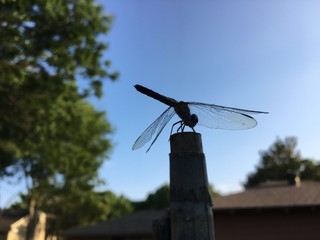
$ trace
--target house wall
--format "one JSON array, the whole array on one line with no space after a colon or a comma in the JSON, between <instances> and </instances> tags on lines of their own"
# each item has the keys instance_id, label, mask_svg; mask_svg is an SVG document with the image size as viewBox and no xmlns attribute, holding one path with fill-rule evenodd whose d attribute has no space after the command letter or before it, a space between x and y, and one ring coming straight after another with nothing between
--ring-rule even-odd
<instances>
[{"instance_id":1,"label":"house wall","mask_svg":"<svg viewBox=\"0 0 320 240\"><path fill-rule=\"evenodd\" d=\"M242 240L268 240L272 239L283 240L320 240L320 209L309 209L308 211L304 210L304 211L297 210L277 211L243 212L218 212L214 214L215 235L217 240L235 240L233 239Z\"/></svg>"},{"instance_id":2,"label":"house wall","mask_svg":"<svg viewBox=\"0 0 320 240\"><path fill-rule=\"evenodd\" d=\"M6 240L20 240L25 239L27 225L28 221L28 217L20 218L17 222L13 223L10 227L10 231L8 231ZM45 240L46 217L45 213L40 212L39 215L39 222L36 227L35 233L34 240Z\"/></svg>"},{"instance_id":3,"label":"house wall","mask_svg":"<svg viewBox=\"0 0 320 240\"><path fill-rule=\"evenodd\" d=\"M214 211L214 221L215 239L218 240L275 240L320 240L320 207L316 208L286 209L256 210ZM65 239L69 240L147 240L153 240L153 236L150 229L150 234L146 234L145 236L106 236L102 237L88 236L74 236Z\"/></svg>"}]
</instances>

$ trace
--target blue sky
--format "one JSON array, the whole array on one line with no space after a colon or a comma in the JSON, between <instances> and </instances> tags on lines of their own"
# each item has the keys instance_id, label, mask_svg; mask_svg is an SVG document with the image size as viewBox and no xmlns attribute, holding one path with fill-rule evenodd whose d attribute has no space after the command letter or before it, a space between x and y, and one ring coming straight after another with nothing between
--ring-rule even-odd
<instances>
[{"instance_id":1,"label":"blue sky","mask_svg":"<svg viewBox=\"0 0 320 240\"><path fill-rule=\"evenodd\" d=\"M133 84L141 84L167 96L186 101L196 101L266 111L270 111L269 115L255 115L259 125L253 129L241 131L214 130L201 127L195 127L202 135L203 146L206 155L209 181L219 190L226 193L239 190L248 173L253 171L259 159L259 151L266 149L275 141L276 137L297 136L299 143L298 147L304 157L320 159L318 140L320 132L320 115L317 105L320 101L320 2L316 1L161 1L139 0L135 1L101 1L105 6L106 12L113 14L115 18L112 29L106 40L111 46L106 56L112 60L114 69L120 70L121 76L118 82L106 84L104 100L94 102L97 108L107 110L108 118L116 129L113 140L116 144L110 159L101 171L101 175L108 181L108 187L133 199L141 199L160 185L169 181L169 145L168 141L171 123L165 129L150 151L146 154L147 145L142 149L132 152L131 147L136 138L166 109L164 105L139 93L133 88Z\"/></svg>"},{"instance_id":2,"label":"blue sky","mask_svg":"<svg viewBox=\"0 0 320 240\"><path fill-rule=\"evenodd\" d=\"M320 111L318 106L320 102L320 2L316 0L297 1L293 0L269 1L209 1L129 0L101 0L106 12L114 15L114 22L110 33L102 39L110 45L105 57L111 60L113 68L121 73L119 81L112 83L107 81L104 87L104 97L100 100L92 99L92 103L99 109L107 111L107 118L112 124L115 132L112 138L114 147L109 160L104 165L99 174L108 182L102 189L110 189L119 194L123 194L133 200L140 200L161 185L169 182L169 137L172 120L164 130L150 151L146 154L147 145L143 148L136 151L131 150L132 145L137 137L166 109L165 105L137 92L132 85L140 84L178 100L203 102L271 112L267 115L255 115L259 125L251 130L236 131L218 130L201 127L196 127L196 131L201 133L204 151L206 155L209 181L219 190L224 193L239 191L248 173L252 172L259 160L259 150L265 150L275 141L276 137L296 136L302 156L319 160ZM7 191L13 196L16 190L4 185L2 191Z\"/></svg>"}]
</instances>

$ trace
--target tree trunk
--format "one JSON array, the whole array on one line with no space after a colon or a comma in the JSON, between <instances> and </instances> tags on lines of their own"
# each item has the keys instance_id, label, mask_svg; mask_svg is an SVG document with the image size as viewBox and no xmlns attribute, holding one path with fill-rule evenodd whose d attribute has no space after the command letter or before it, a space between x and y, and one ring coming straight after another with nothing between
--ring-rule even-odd
<instances>
[{"instance_id":1,"label":"tree trunk","mask_svg":"<svg viewBox=\"0 0 320 240\"><path fill-rule=\"evenodd\" d=\"M29 203L29 215L27 228L26 235L25 239L28 240L33 240L35 235L36 228L39 222L39 216L36 205L36 201L32 196Z\"/></svg>"}]
</instances>

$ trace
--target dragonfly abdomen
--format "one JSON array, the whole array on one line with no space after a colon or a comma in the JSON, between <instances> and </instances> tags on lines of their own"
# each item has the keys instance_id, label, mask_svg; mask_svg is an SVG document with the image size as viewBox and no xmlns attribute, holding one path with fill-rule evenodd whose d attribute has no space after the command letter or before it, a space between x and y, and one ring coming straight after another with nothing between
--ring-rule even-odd
<instances>
[{"instance_id":1,"label":"dragonfly abdomen","mask_svg":"<svg viewBox=\"0 0 320 240\"><path fill-rule=\"evenodd\" d=\"M174 107L177 102L176 100L162 95L158 93L153 91L153 90L147 88L140 85L135 85L136 90L142 93L159 101L169 106Z\"/></svg>"}]
</instances>

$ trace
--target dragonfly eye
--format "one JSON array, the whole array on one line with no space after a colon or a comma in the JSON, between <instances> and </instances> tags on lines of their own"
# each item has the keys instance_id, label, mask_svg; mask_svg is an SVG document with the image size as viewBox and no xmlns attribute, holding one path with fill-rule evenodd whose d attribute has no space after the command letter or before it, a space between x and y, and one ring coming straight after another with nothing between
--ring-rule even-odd
<instances>
[{"instance_id":1,"label":"dragonfly eye","mask_svg":"<svg viewBox=\"0 0 320 240\"><path fill-rule=\"evenodd\" d=\"M189 127L193 128L198 122L198 118L196 114L191 114L190 119L191 126Z\"/></svg>"}]
</instances>

